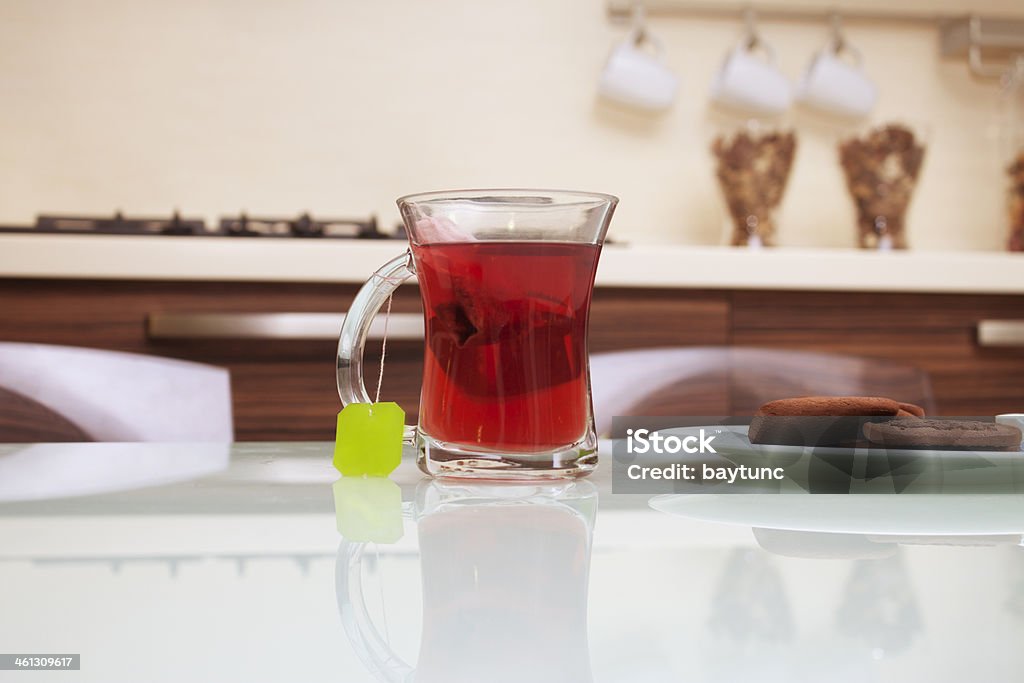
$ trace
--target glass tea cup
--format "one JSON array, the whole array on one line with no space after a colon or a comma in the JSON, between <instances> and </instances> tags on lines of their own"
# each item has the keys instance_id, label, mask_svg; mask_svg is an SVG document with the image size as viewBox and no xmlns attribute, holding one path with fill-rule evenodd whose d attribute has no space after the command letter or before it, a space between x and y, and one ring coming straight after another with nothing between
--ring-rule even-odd
<instances>
[{"instance_id":1,"label":"glass tea cup","mask_svg":"<svg viewBox=\"0 0 1024 683\"><path fill-rule=\"evenodd\" d=\"M369 402L362 376L363 345L373 316L404 279L417 276L424 310L426 342L418 427L407 428L406 441L417 445L417 464L426 474L459 477L508 478L583 476L597 465L597 440L592 413L587 344L589 308L599 253L618 198L608 195L581 192L513 189L452 191L410 195L397 200L411 245L409 252L388 262L364 285L353 302L340 334L337 364L338 391L343 404Z\"/></svg>"}]
</instances>

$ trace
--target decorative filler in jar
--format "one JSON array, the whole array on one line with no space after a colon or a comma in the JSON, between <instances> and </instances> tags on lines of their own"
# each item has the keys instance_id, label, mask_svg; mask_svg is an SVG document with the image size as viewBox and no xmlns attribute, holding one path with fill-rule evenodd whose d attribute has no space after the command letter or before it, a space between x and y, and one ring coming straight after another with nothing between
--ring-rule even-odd
<instances>
[{"instance_id":1,"label":"decorative filler in jar","mask_svg":"<svg viewBox=\"0 0 1024 683\"><path fill-rule=\"evenodd\" d=\"M1007 174L1009 179L1008 196L1009 232L1008 247L1009 251L1024 251L1024 147L1022 147L1015 158L1007 168Z\"/></svg>"},{"instance_id":2,"label":"decorative filler in jar","mask_svg":"<svg viewBox=\"0 0 1024 683\"><path fill-rule=\"evenodd\" d=\"M776 234L776 212L783 198L792 167L797 144L795 132L775 129L765 129L749 124L732 133L722 133L715 138L711 150L716 162L716 172L727 206L731 222L731 235L729 241L732 246L774 246Z\"/></svg>"},{"instance_id":3,"label":"decorative filler in jar","mask_svg":"<svg viewBox=\"0 0 1024 683\"><path fill-rule=\"evenodd\" d=\"M906 213L917 183L924 157L925 148L920 136L903 124L893 123L871 129L862 135L842 140L839 145L839 158L848 189L855 205L857 217L858 243L861 248L890 249L905 249L907 245L905 230Z\"/></svg>"},{"instance_id":4,"label":"decorative filler in jar","mask_svg":"<svg viewBox=\"0 0 1024 683\"><path fill-rule=\"evenodd\" d=\"M1007 178L1007 191L1008 231L1007 248L1011 251L1024 251L1024 55L1019 55L1005 75L1000 101L1002 149L1004 150L1002 157Z\"/></svg>"}]
</instances>

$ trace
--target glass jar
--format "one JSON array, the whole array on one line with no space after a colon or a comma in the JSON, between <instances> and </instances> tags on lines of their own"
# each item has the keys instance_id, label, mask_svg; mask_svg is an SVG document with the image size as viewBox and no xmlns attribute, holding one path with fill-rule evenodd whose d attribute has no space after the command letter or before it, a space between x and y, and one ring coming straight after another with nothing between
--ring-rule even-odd
<instances>
[{"instance_id":1,"label":"glass jar","mask_svg":"<svg viewBox=\"0 0 1024 683\"><path fill-rule=\"evenodd\" d=\"M776 213L785 193L797 146L796 134L790 129L752 121L740 126L719 131L710 147L715 162L716 175L724 197L729 216L728 241L730 245L752 247L771 246L775 244L777 228Z\"/></svg>"},{"instance_id":2,"label":"glass jar","mask_svg":"<svg viewBox=\"0 0 1024 683\"><path fill-rule=\"evenodd\" d=\"M857 226L857 243L862 249L907 249L905 224L907 211L919 177L925 153L924 135L907 124L893 122L870 128L840 141L838 147L838 154L846 185L855 206Z\"/></svg>"},{"instance_id":3,"label":"glass jar","mask_svg":"<svg viewBox=\"0 0 1024 683\"><path fill-rule=\"evenodd\" d=\"M1024 55L1020 55L1006 75L1001 101L1001 112L1002 146L1004 150L1004 167L1007 180L1007 195L1008 229L1007 248L1011 251L1024 251Z\"/></svg>"}]
</instances>

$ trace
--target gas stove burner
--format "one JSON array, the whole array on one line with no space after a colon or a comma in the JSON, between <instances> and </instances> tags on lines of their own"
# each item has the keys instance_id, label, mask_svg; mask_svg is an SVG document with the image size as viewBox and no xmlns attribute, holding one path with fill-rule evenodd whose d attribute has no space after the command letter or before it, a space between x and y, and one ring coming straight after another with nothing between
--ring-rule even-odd
<instances>
[{"instance_id":1,"label":"gas stove burner","mask_svg":"<svg viewBox=\"0 0 1024 683\"><path fill-rule=\"evenodd\" d=\"M30 230L37 232L114 234L123 235L153 234L166 235L201 235L207 233L204 220L195 218L183 218L176 210L170 218L127 218L119 211L112 217L92 217L61 215L39 215L36 220L35 228Z\"/></svg>"},{"instance_id":2,"label":"gas stove burner","mask_svg":"<svg viewBox=\"0 0 1024 683\"><path fill-rule=\"evenodd\" d=\"M316 238L405 239L404 231L389 235L379 231L376 217L371 215L368 219L314 219L307 211L295 218L271 218L250 216L244 212L237 217L222 217L217 228L207 228L204 220L199 218L185 218L176 210L170 217L152 218L126 217L120 210L111 216L91 216L39 214L34 225L0 225L0 233L142 235Z\"/></svg>"},{"instance_id":3,"label":"gas stove burner","mask_svg":"<svg viewBox=\"0 0 1024 683\"><path fill-rule=\"evenodd\" d=\"M367 220L345 219L313 219L309 213L304 213L294 219L282 218L252 217L243 212L240 216L221 218L219 224L221 233L230 236L257 237L339 238L388 239L393 236L379 232L376 217L372 216Z\"/></svg>"}]
</instances>

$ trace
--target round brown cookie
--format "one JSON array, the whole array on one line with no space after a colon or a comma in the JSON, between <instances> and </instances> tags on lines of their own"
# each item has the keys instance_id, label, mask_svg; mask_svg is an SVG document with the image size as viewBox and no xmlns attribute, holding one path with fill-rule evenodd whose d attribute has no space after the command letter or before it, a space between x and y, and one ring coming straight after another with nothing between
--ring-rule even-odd
<instances>
[{"instance_id":1,"label":"round brown cookie","mask_svg":"<svg viewBox=\"0 0 1024 683\"><path fill-rule=\"evenodd\" d=\"M1015 427L996 423L964 420L944 420L921 418L902 418L880 423L868 423L864 425L864 435L872 443L892 448L909 449L933 449L999 451L1015 451L1020 449L1022 436L1021 431Z\"/></svg>"},{"instance_id":2,"label":"round brown cookie","mask_svg":"<svg viewBox=\"0 0 1024 683\"><path fill-rule=\"evenodd\" d=\"M766 403L758 410L757 415L778 416L895 416L902 406L899 402L883 397L868 397L846 396L840 397L810 396L797 398L780 399Z\"/></svg>"},{"instance_id":3,"label":"round brown cookie","mask_svg":"<svg viewBox=\"0 0 1024 683\"><path fill-rule=\"evenodd\" d=\"M748 439L754 444L789 445L811 447L818 446L855 447L860 438L863 419L858 416L779 415L757 415L752 418L748 431Z\"/></svg>"},{"instance_id":4,"label":"round brown cookie","mask_svg":"<svg viewBox=\"0 0 1024 683\"><path fill-rule=\"evenodd\" d=\"M904 402L899 402L899 406L900 410L909 413L914 416L919 417L924 417L926 413L923 408L915 404Z\"/></svg>"}]
</instances>

